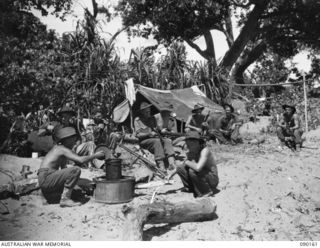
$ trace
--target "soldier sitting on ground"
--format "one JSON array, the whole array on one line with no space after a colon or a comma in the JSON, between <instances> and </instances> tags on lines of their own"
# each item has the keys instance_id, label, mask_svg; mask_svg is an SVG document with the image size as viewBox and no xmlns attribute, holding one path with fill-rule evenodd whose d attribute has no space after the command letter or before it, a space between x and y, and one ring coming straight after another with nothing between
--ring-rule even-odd
<instances>
[{"instance_id":1,"label":"soldier sitting on ground","mask_svg":"<svg viewBox=\"0 0 320 248\"><path fill-rule=\"evenodd\" d=\"M168 109L164 109L159 113L154 116L155 117L161 131L161 133L165 134L169 133L177 133L177 126L176 113L171 110L173 109L169 108Z\"/></svg>"},{"instance_id":2,"label":"soldier sitting on ground","mask_svg":"<svg viewBox=\"0 0 320 248\"><path fill-rule=\"evenodd\" d=\"M160 133L160 129L157 123L155 118L151 114L151 105L146 102L141 102L140 109L138 115L134 121L134 126L136 131L136 135L139 140L139 143L142 148L148 150L154 154L155 160L158 168L165 172L166 172L166 167L172 169L175 165L174 152L171 140L167 138L161 137ZM166 164L164 163L169 162Z\"/></svg>"},{"instance_id":3,"label":"soldier sitting on ground","mask_svg":"<svg viewBox=\"0 0 320 248\"><path fill-rule=\"evenodd\" d=\"M225 144L230 144L230 143L234 145L238 143L242 142L239 131L240 126L242 125L242 121L239 121L234 113L234 109L231 105L227 104L226 104L224 105L223 105L225 112L225 116L222 117L219 121L219 127L215 129L210 129L208 132L211 137L212 138L216 138L220 143ZM210 120L207 121L210 122Z\"/></svg>"},{"instance_id":4,"label":"soldier sitting on ground","mask_svg":"<svg viewBox=\"0 0 320 248\"><path fill-rule=\"evenodd\" d=\"M85 131L82 134L82 143L75 147L75 152L80 156L84 156L93 155L97 146L96 140L98 139L100 131L100 129L95 123L92 119L87 126ZM84 167L95 168L100 168L104 163L104 161L101 161L97 159L95 159L87 163L83 164Z\"/></svg>"},{"instance_id":5,"label":"soldier sitting on ground","mask_svg":"<svg viewBox=\"0 0 320 248\"><path fill-rule=\"evenodd\" d=\"M188 118L186 122L186 126L185 131L187 133L190 131L196 131L200 134L202 134L202 132L207 126L206 120L206 116L202 114L204 107L199 104L195 104L193 110L191 111L192 113Z\"/></svg>"},{"instance_id":6,"label":"soldier sitting on ground","mask_svg":"<svg viewBox=\"0 0 320 248\"><path fill-rule=\"evenodd\" d=\"M80 137L73 127L65 127L58 129L55 133L55 139L57 143L47 154L44 158L38 171L38 179L41 190L44 196L48 200L53 194L57 194L61 195L60 206L63 207L71 207L81 205L78 203L74 202L71 198L72 191L80 177L81 171L79 167L75 166L67 168L66 165L68 160L70 160L82 164L97 158L104 159L105 154L101 151L89 156L79 156L71 150L73 148Z\"/></svg>"},{"instance_id":7,"label":"soldier sitting on ground","mask_svg":"<svg viewBox=\"0 0 320 248\"><path fill-rule=\"evenodd\" d=\"M277 130L277 135L281 143L280 149L282 149L286 145L298 151L300 151L302 146L302 132L300 124L299 116L296 113L296 108L293 106L287 105L283 105L283 108L285 111L279 120Z\"/></svg>"}]
</instances>

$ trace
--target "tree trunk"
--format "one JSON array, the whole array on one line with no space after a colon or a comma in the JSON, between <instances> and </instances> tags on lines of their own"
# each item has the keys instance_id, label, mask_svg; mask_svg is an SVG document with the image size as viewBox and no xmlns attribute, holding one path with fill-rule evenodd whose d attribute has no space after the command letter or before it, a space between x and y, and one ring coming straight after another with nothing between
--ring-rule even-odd
<instances>
[{"instance_id":1,"label":"tree trunk","mask_svg":"<svg viewBox=\"0 0 320 248\"><path fill-rule=\"evenodd\" d=\"M232 67L246 46L249 41L253 39L256 35L258 31L259 18L266 8L270 1L271 0L263 0L258 4L256 4L254 8L250 14L249 15L248 20L245 25L242 29L238 37L235 41L232 46L227 53L226 53L219 66L226 69L230 71Z\"/></svg>"},{"instance_id":2,"label":"tree trunk","mask_svg":"<svg viewBox=\"0 0 320 248\"><path fill-rule=\"evenodd\" d=\"M123 231L123 240L143 240L143 229L145 224L175 223L192 222L198 222L203 221L212 220L216 218L216 205L214 201L210 198L202 198L191 201L185 201L176 203L162 202L157 202L150 204L142 205L135 209L124 206L122 210L126 218Z\"/></svg>"},{"instance_id":3,"label":"tree trunk","mask_svg":"<svg viewBox=\"0 0 320 248\"><path fill-rule=\"evenodd\" d=\"M228 15L225 19L225 28L224 32L226 36L226 38L228 45L229 48L233 45L234 41L234 37L232 27L231 15L231 11L230 7L228 11Z\"/></svg>"},{"instance_id":4,"label":"tree trunk","mask_svg":"<svg viewBox=\"0 0 320 248\"><path fill-rule=\"evenodd\" d=\"M92 14L94 18L95 20L98 14L98 5L96 1L97 0L92 0L93 13Z\"/></svg>"},{"instance_id":5,"label":"tree trunk","mask_svg":"<svg viewBox=\"0 0 320 248\"><path fill-rule=\"evenodd\" d=\"M266 49L267 47L265 42L261 41L261 42L257 44L252 50L246 49L238 59L232 70L231 75L232 80L236 82L238 84L244 84L244 80L243 75L244 71L255 61L261 56Z\"/></svg>"},{"instance_id":6,"label":"tree trunk","mask_svg":"<svg viewBox=\"0 0 320 248\"><path fill-rule=\"evenodd\" d=\"M204 58L207 60L209 78L210 80L205 83L207 88L210 93L210 94L207 96L213 100L216 100L215 94L213 94L213 87L212 83L215 79L214 71L217 67L217 63L215 55L215 51L213 39L210 30L206 30L204 33L204 36L206 44L206 49L201 51L200 47L190 40L189 39L185 39L186 42L193 48Z\"/></svg>"},{"instance_id":7,"label":"tree trunk","mask_svg":"<svg viewBox=\"0 0 320 248\"><path fill-rule=\"evenodd\" d=\"M209 78L212 78L213 74L213 70L216 68L217 64L215 56L215 52L213 39L209 29L204 34L205 41L206 43L205 58L206 58L208 62L208 66Z\"/></svg>"}]
</instances>

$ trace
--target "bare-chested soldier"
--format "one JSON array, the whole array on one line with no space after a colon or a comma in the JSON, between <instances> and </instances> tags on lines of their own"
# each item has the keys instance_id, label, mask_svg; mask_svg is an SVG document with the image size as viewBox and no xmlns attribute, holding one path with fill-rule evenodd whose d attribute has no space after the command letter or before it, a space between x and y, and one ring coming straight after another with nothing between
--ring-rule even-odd
<instances>
[{"instance_id":1,"label":"bare-chested soldier","mask_svg":"<svg viewBox=\"0 0 320 248\"><path fill-rule=\"evenodd\" d=\"M55 134L57 143L47 154L42 161L38 174L38 179L40 187L45 198L55 193L61 194L60 207L71 207L81 205L71 200L71 193L79 178L81 172L80 168L75 166L68 168L66 166L67 161L70 160L82 164L90 161L96 158L104 158L105 154L101 151L89 156L79 156L71 150L79 139L79 135L73 127L65 127L58 130Z\"/></svg>"},{"instance_id":2,"label":"bare-chested soldier","mask_svg":"<svg viewBox=\"0 0 320 248\"><path fill-rule=\"evenodd\" d=\"M216 188L219 182L217 167L212 153L208 147L203 147L203 140L201 140L199 133L195 131L190 131L187 135L185 139L188 150L187 155L187 160L180 166L168 176L168 181L176 172L180 177L184 186L184 190L188 192L192 192L195 197L200 197L206 195L211 195L217 192Z\"/></svg>"}]
</instances>

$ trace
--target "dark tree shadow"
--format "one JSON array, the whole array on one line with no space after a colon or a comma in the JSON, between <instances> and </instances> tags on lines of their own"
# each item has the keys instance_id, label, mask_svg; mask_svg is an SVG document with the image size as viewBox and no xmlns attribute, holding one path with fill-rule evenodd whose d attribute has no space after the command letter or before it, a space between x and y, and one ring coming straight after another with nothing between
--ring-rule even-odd
<instances>
[{"instance_id":1,"label":"dark tree shadow","mask_svg":"<svg viewBox=\"0 0 320 248\"><path fill-rule=\"evenodd\" d=\"M174 227L180 224L181 223L177 223L175 224L168 224L163 226L157 227L152 227L148 229L143 232L143 241L151 241L151 239L155 236L159 237L160 236L168 232ZM209 221L213 221L216 220L219 218L217 214L215 212L213 215L213 219ZM198 221L201 222L206 222L204 221Z\"/></svg>"},{"instance_id":2,"label":"dark tree shadow","mask_svg":"<svg viewBox=\"0 0 320 248\"><path fill-rule=\"evenodd\" d=\"M158 236L158 237L168 232L174 227L180 224L167 224L167 225L159 227L152 227L148 229L143 232L143 241L151 241L152 238L156 236Z\"/></svg>"}]
</instances>

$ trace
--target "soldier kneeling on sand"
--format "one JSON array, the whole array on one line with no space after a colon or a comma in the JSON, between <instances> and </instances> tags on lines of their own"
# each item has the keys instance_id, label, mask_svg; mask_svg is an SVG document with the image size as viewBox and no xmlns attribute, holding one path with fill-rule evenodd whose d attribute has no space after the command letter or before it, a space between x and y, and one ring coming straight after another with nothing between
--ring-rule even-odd
<instances>
[{"instance_id":1,"label":"soldier kneeling on sand","mask_svg":"<svg viewBox=\"0 0 320 248\"><path fill-rule=\"evenodd\" d=\"M89 156L79 156L74 152L72 150L76 144L80 137L73 127L65 127L57 130L55 133L55 139L57 143L46 155L43 160L38 171L38 179L40 187L44 197L47 199L54 194L61 194L60 207L71 207L80 205L81 204L71 200L71 194L80 176L81 171L79 167L75 166L67 168L66 165L68 160L81 164L88 162L96 158L101 159L106 155L101 151Z\"/></svg>"},{"instance_id":2,"label":"soldier kneeling on sand","mask_svg":"<svg viewBox=\"0 0 320 248\"><path fill-rule=\"evenodd\" d=\"M188 149L186 161L181 165L176 168L167 178L169 181L176 172L180 177L184 187L183 191L193 193L195 197L209 196L213 195L219 191L216 188L219 182L217 167L212 153L209 148L204 145L204 141L200 137L199 133L195 131L190 131L186 136L185 141Z\"/></svg>"}]
</instances>

